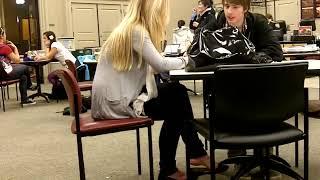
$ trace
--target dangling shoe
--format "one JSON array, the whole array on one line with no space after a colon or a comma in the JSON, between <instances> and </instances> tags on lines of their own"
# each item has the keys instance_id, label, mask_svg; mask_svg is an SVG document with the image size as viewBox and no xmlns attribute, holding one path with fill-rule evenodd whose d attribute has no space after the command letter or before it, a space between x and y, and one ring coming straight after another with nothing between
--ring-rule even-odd
<instances>
[{"instance_id":1,"label":"dangling shoe","mask_svg":"<svg viewBox=\"0 0 320 180\"><path fill-rule=\"evenodd\" d=\"M194 166L203 166L207 168L208 169L210 169L210 157L208 155L204 155L206 156L202 156L197 158L190 159L190 164ZM216 173L221 173L226 171L227 169L228 171L228 166L223 164L216 164L215 167L216 167L215 170Z\"/></svg>"}]
</instances>

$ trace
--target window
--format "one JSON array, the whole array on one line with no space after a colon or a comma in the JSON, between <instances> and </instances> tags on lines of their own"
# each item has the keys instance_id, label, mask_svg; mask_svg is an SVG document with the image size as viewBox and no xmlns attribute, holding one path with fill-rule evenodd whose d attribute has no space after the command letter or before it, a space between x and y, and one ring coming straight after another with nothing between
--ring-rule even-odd
<instances>
[{"instance_id":1,"label":"window","mask_svg":"<svg viewBox=\"0 0 320 180\"><path fill-rule=\"evenodd\" d=\"M301 0L301 19L307 19L320 18L320 0Z\"/></svg>"}]
</instances>

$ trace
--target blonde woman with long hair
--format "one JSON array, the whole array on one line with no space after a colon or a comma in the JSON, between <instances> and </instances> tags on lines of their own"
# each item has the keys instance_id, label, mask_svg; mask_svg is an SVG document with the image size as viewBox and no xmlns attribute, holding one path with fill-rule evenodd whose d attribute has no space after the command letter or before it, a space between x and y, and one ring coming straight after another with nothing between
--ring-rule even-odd
<instances>
[{"instance_id":1,"label":"blonde woman with long hair","mask_svg":"<svg viewBox=\"0 0 320 180\"><path fill-rule=\"evenodd\" d=\"M161 43L165 37L165 33L169 18L168 13L168 0L131 0L127 13L122 22L113 31L103 46L93 83L92 100L92 115L95 120L108 118L112 119L145 116L149 116L156 120L164 120L159 139L160 157L160 170L159 179L176 179L181 180L186 178L185 174L177 169L175 159L180 134L185 141L187 135L190 140L189 145L192 159L190 164L197 165L203 165L208 168L210 168L209 158L191 123L194 118L189 98L185 87L178 83L164 83L156 85L154 77L154 72L160 72L184 68L188 62L188 58L165 58L160 54L161 50ZM186 122L191 124L189 126L185 126ZM191 127L187 129L185 127Z\"/></svg>"}]
</instances>

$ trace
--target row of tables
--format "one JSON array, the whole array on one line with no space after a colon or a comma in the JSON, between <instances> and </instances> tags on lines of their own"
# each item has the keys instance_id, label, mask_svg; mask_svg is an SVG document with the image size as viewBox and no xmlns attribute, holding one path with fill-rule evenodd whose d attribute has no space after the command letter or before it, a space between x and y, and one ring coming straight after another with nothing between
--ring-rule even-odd
<instances>
[{"instance_id":1,"label":"row of tables","mask_svg":"<svg viewBox=\"0 0 320 180\"><path fill-rule=\"evenodd\" d=\"M52 61L50 60L44 60L40 61L26 61L20 62L23 64L34 67L36 73L37 91L36 93L29 96L29 98L33 99L36 97L42 97L48 102L49 102L48 95L50 94L46 93L43 93L41 89L41 78L40 71L43 66L46 65ZM213 74L213 72L194 72L190 73L186 72L183 70L173 70L175 71L170 71L170 78L177 80L200 80L206 78L209 74L209 76ZM319 76L320 79L320 59L319 61L315 60L309 60L309 66L308 75L313 76ZM298 57L315 56L319 56L320 58L320 51L315 51L313 52L306 52L288 53L284 53L284 57L291 58ZM97 61L93 60L83 61L84 64L88 65L89 70L90 74L90 80L93 80L97 64ZM296 41L289 41L287 42L279 42L282 44L297 44L306 43L301 41L294 42ZM319 88L320 86L320 80L319 82ZM320 95L320 91L319 89L319 93Z\"/></svg>"}]
</instances>

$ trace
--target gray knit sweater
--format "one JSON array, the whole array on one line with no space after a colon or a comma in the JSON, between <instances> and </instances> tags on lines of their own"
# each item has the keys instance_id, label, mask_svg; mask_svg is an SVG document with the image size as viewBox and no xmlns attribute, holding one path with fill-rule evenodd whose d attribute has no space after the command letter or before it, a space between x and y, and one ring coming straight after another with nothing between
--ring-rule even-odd
<instances>
[{"instance_id":1,"label":"gray knit sweater","mask_svg":"<svg viewBox=\"0 0 320 180\"><path fill-rule=\"evenodd\" d=\"M105 48L100 52L100 59L96 71L93 83L92 96L92 104L91 111L93 119L103 119L107 118L112 119L136 117L135 113L129 104L138 98L143 86L146 84L147 65L150 65L156 72L160 72L184 68L185 64L184 61L178 58L165 58L160 55L154 46L148 34L145 35L142 50L142 57L146 65L139 69L137 67L138 57L137 53L141 51L139 51L141 43L140 32L137 30L133 30L133 43L134 55L133 59L134 65L130 71L126 72L119 72L113 69L111 61L107 57Z\"/></svg>"}]
</instances>

